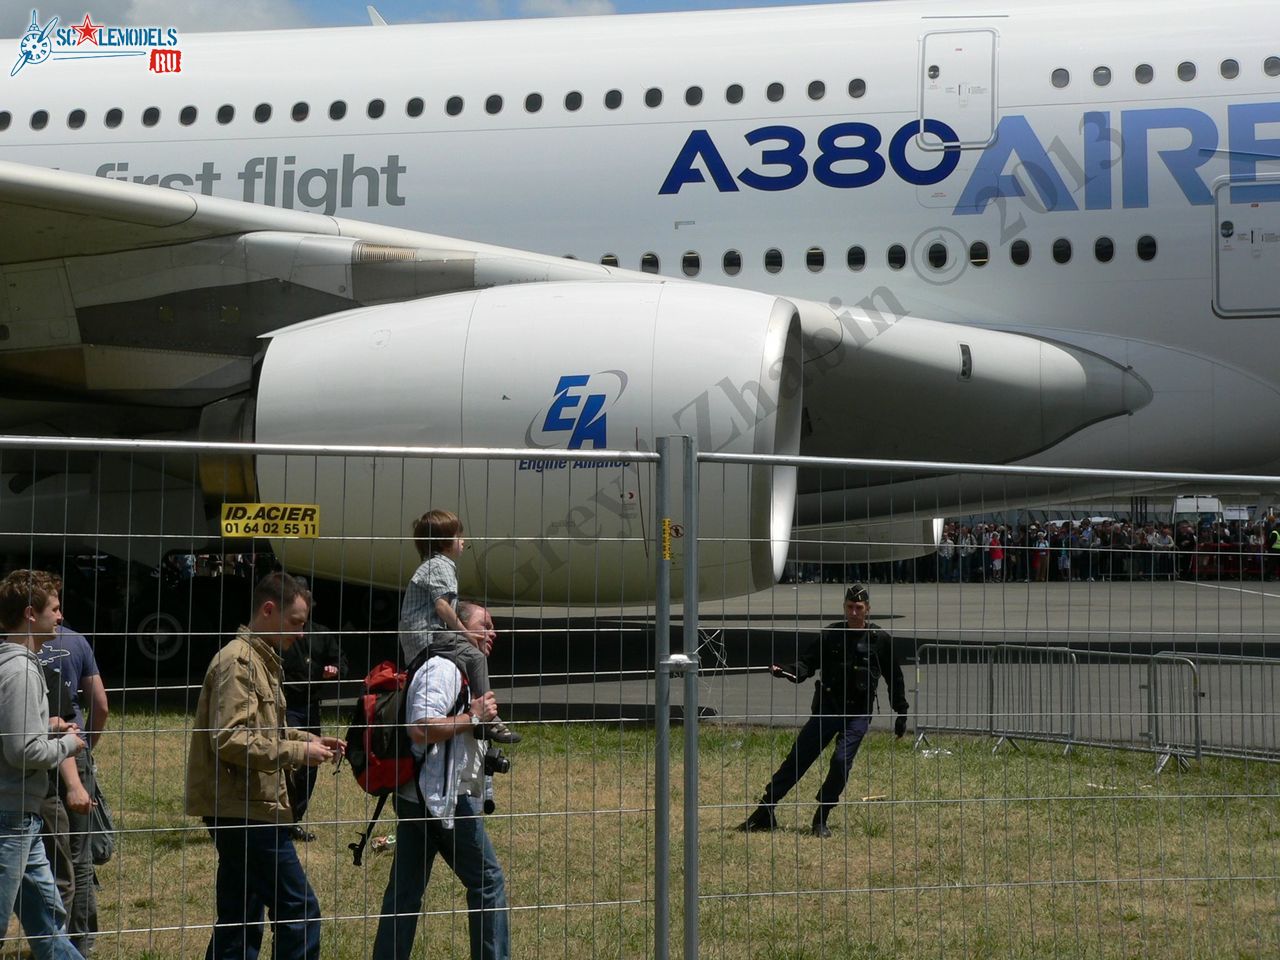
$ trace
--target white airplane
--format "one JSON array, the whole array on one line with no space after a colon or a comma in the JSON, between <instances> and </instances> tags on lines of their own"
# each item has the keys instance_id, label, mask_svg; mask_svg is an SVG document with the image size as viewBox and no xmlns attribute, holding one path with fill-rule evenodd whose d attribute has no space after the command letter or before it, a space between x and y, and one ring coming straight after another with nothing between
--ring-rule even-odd
<instances>
[{"instance_id":1,"label":"white airplane","mask_svg":"<svg viewBox=\"0 0 1280 960\"><path fill-rule=\"evenodd\" d=\"M883 2L672 14L188 36L179 24L132 30L34 12L0 91L0 359L3 432L344 443L635 449L669 433L694 433L700 450L1280 474L1280 222L1280 10L1272 0L1241 0L1215 9L1187 2L887 0ZM601 602L645 596L653 573L645 552L647 473L633 463L586 471L549 456L506 467L264 458L152 484L110 459L11 476L5 529L24 529L47 511L61 530L206 530L204 504L230 498L322 503L326 531L348 539L278 547L314 572L400 586L413 557L396 538L425 506L454 504L483 543L464 573L491 598ZM942 476L891 485L876 476L728 468L705 484L706 595L742 592L773 583L794 535L802 555L851 560L847 539L922 540L921 520L976 503L1055 493Z\"/></svg>"}]
</instances>

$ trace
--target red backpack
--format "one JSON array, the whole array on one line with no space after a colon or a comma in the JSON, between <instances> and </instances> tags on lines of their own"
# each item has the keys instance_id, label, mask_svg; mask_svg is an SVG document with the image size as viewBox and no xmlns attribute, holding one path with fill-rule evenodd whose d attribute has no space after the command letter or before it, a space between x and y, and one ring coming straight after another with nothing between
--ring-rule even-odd
<instances>
[{"instance_id":1,"label":"red backpack","mask_svg":"<svg viewBox=\"0 0 1280 960\"><path fill-rule=\"evenodd\" d=\"M363 852L388 797L401 786L415 779L421 762L414 757L407 731L406 702L412 678L433 653L424 649L405 670L399 670L394 661L382 661L372 668L364 680L362 692L357 699L346 735L346 756L356 781L364 791L379 798L373 814L359 842L349 844L355 865L361 865ZM466 671L460 669L462 685L455 711L469 702Z\"/></svg>"}]
</instances>

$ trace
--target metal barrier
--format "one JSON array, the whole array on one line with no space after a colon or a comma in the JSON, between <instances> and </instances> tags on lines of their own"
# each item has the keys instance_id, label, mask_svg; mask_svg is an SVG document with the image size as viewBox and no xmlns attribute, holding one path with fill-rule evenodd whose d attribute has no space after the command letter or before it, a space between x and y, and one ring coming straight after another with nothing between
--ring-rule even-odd
<instances>
[{"instance_id":1,"label":"metal barrier","mask_svg":"<svg viewBox=\"0 0 1280 960\"><path fill-rule=\"evenodd\" d=\"M526 734L488 827L508 872L516 956L550 951L567 956L950 955L1114 955L1143 952L1124 925L1153 916L1197 953L1212 938L1264 956L1280 943L1269 925L1280 883L1269 823L1275 779L1204 764L1153 788L1144 752L1163 767L1205 757L1280 760L1275 660L1227 653L1272 644L1268 588L1251 582L1177 580L1123 548L1086 557L1043 585L1031 579L1033 546L1012 543L1002 570L980 545L962 574L932 557L939 472L959 479L945 508L973 523L1003 506L986 498L1003 485L1011 499L1058 503L1075 481L1092 484L1074 512L1091 515L1099 488L1165 484L1274 486L1274 480L696 453L687 439L663 439L656 451L477 450L0 440L0 535L10 538L9 566L48 561L66 578L69 609L120 675L110 690L112 717L97 754L122 841L103 878L101 957L199 956L209 935L212 848L205 827L183 814L182 770L203 663L245 613L241 576L223 555L254 552L252 536L230 541L205 533L211 476L234 503L234 466L249 457L272 458L284 503L334 490L317 542L280 539L269 554L316 581L318 617L330 617L352 654L371 660L395 649L398 594L414 563L403 520L429 505L467 504L476 596L500 615L500 648L490 667L506 719ZM983 749L911 750L881 734L893 717L877 714L836 817L833 841L808 837L809 781L778 811L784 830L758 838L733 831L808 715L810 688L771 678L769 664L792 661L839 608L843 581L873 579L874 614L898 639L920 638L911 713L918 747L961 732ZM390 857L384 854L353 872L346 846L373 806L345 777L322 777L307 819L319 839L299 847L322 902L326 957L367 957ZM464 955L468 910L459 891L433 879L425 906L432 955ZM811 470L784 524L771 471ZM1231 923L1176 913L1187 900L1233 896ZM352 693L351 680L314 683L329 730L343 724L334 704ZM792 530L792 582L771 585L782 529ZM150 513L119 509L133 477ZM170 561L189 552L202 564L190 577ZM1117 749L1097 758L1060 753L1084 745ZM1199 849L1225 849L1221 864L1196 861ZM119 561L133 569L129 589L117 590ZM671 721L683 722L683 742L671 743Z\"/></svg>"},{"instance_id":2,"label":"metal barrier","mask_svg":"<svg viewBox=\"0 0 1280 960\"><path fill-rule=\"evenodd\" d=\"M1206 730L1202 719L1203 677L1205 667L1265 666L1269 672L1280 668L1280 662L1258 658L1194 657L1164 652L1144 656L1009 644L925 645L917 649L915 730L917 747L926 743L930 731L984 733L996 739L994 748L1021 740L1061 743L1067 748L1089 745L1156 753L1158 773L1172 758L1182 763L1208 754L1280 761L1280 750L1268 748L1264 736L1274 743L1275 711L1228 712ZM1227 682L1238 685L1238 675Z\"/></svg>"}]
</instances>

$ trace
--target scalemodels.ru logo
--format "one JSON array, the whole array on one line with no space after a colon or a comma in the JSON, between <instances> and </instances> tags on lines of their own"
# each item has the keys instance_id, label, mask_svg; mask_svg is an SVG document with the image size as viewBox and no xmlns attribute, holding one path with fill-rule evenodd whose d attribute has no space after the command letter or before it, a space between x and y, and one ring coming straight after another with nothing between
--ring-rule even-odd
<instances>
[{"instance_id":1,"label":"scalemodels.ru logo","mask_svg":"<svg viewBox=\"0 0 1280 960\"><path fill-rule=\"evenodd\" d=\"M111 57L147 57L149 71L156 73L176 73L181 71L181 52L178 48L178 32L176 28L159 26L125 27L94 23L91 14L86 12L81 23L74 26L58 28L59 18L54 16L42 27L36 10L32 10L31 24L19 42L19 55L10 72L12 78L29 65L37 65L52 60L75 60Z\"/></svg>"}]
</instances>

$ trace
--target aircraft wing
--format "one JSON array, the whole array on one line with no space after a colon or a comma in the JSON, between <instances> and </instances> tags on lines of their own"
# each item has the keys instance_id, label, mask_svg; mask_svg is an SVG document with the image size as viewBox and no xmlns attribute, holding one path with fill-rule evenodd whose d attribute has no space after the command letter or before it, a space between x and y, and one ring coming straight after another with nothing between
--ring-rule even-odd
<instances>
[{"instance_id":1,"label":"aircraft wing","mask_svg":"<svg viewBox=\"0 0 1280 960\"><path fill-rule=\"evenodd\" d=\"M0 326L0 394L7 397L0 432L64 432L90 421L100 433L111 418L127 423L129 431L174 433L190 426L203 406L250 389L254 362L263 349L262 335L298 322L357 307L505 284L555 280L656 279L587 263L352 220L0 161L0 218L11 227L0 236Z\"/></svg>"},{"instance_id":2,"label":"aircraft wing","mask_svg":"<svg viewBox=\"0 0 1280 960\"><path fill-rule=\"evenodd\" d=\"M225 425L204 430L212 404L238 396L252 401L255 367L266 347L263 335L358 307L387 305L504 285L563 281L583 284L560 297L590 299L587 288L601 281L632 281L630 297L658 282L686 285L686 281L382 225L0 161L0 217L14 226L0 238L0 383L2 432L81 432L88 423L99 433L165 433L227 438ZM1083 425L1131 411L1151 397L1143 382L1109 361L1031 337L974 326L854 309L835 314L829 306L788 297L785 303L797 316L803 342L805 419L802 450L818 455L941 456L964 460L1005 460L1043 448ZM707 317L737 301L741 292L699 283L709 306L681 323L691 350ZM565 310L543 303L521 317L549 336ZM906 384L917 402L904 406L897 398ZM717 383L726 359L702 376ZM976 434L963 426L976 421L991 427ZM426 322L426 307L414 309L415 322Z\"/></svg>"}]
</instances>

